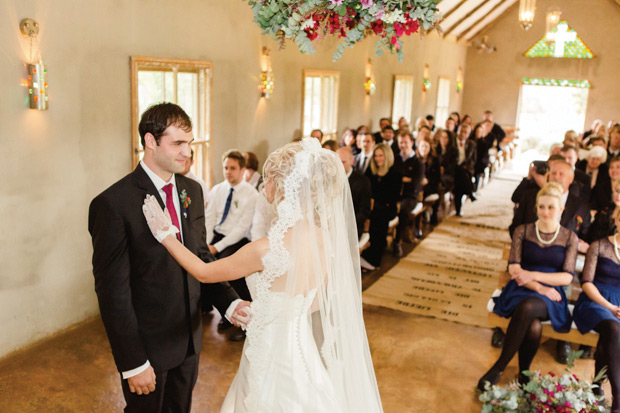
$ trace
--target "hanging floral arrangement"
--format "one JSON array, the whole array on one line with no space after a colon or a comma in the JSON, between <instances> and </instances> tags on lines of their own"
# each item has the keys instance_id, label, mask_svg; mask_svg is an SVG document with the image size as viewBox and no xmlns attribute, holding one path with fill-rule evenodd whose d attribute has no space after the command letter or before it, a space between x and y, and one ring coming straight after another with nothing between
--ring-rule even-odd
<instances>
[{"instance_id":1,"label":"hanging floral arrangement","mask_svg":"<svg viewBox=\"0 0 620 413\"><path fill-rule=\"evenodd\" d=\"M313 41L329 35L343 39L334 54L334 61L340 59L347 48L373 34L379 37L375 49L378 56L386 50L397 53L400 62L402 59L402 36L407 36L419 32L421 27L424 31L429 31L436 27L439 16L437 6L438 0L360 0L356 1L338 0L247 0L252 8L257 24L283 47L286 39L293 39L302 53L311 54L315 52Z\"/></svg>"}]
</instances>

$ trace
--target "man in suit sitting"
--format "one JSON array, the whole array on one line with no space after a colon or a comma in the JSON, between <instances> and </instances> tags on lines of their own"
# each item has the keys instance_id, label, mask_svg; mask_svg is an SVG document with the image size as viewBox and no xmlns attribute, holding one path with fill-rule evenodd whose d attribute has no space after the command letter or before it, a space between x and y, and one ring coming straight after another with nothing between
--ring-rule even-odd
<instances>
[{"instance_id":1,"label":"man in suit sitting","mask_svg":"<svg viewBox=\"0 0 620 413\"><path fill-rule=\"evenodd\" d=\"M572 166L575 174L574 178L574 182L578 185L579 191L578 195L584 199L590 199L591 191L590 177L586 173L580 169L576 168L576 166L578 159L578 154L577 149L573 146L569 146L567 145L562 147L560 154L565 160L568 163Z\"/></svg>"},{"instance_id":2,"label":"man in suit sitting","mask_svg":"<svg viewBox=\"0 0 620 413\"><path fill-rule=\"evenodd\" d=\"M258 193L254 187L243 179L245 164L245 158L241 152L234 150L230 150L223 155L222 160L225 180L213 187L210 193L205 219L207 234L207 242L210 252L218 259L224 258L233 254L250 241L250 232ZM242 299L250 301L251 297L245 279L245 277L229 282ZM229 338L234 341L245 339L244 331L237 329L230 334ZM231 326L223 317L222 322L217 328L221 331ZM208 298L212 298L208 293L205 289ZM203 284L204 289L209 284Z\"/></svg>"},{"instance_id":3,"label":"man in suit sitting","mask_svg":"<svg viewBox=\"0 0 620 413\"><path fill-rule=\"evenodd\" d=\"M151 234L142 212L142 205L147 194L155 196L162 207L166 206L174 224L180 231L177 236L190 251L205 261L213 260L205 241L204 204L201 187L197 182L183 176L190 153L190 144L193 139L191 119L179 106L169 103L149 107L142 116L139 126L141 142L145 149L144 157L134 171L97 196L90 204L88 226L93 244L93 272L101 316L121 379L127 412L190 412L193 387L197 379L200 352L202 344L202 329L200 307L200 284L182 268ZM209 284L215 298L214 303L220 312L229 314L233 321L248 302L238 306L238 297L228 283Z\"/></svg>"},{"instance_id":4,"label":"man in suit sitting","mask_svg":"<svg viewBox=\"0 0 620 413\"><path fill-rule=\"evenodd\" d=\"M391 128L391 119L389 118L381 118L379 121L379 131L374 133L373 138L374 136L375 144L377 144L383 142L383 139L382 132L385 127L390 126Z\"/></svg>"},{"instance_id":5,"label":"man in suit sitting","mask_svg":"<svg viewBox=\"0 0 620 413\"><path fill-rule=\"evenodd\" d=\"M372 156L375 143L372 135L368 133L361 132L362 134L360 139L361 147L361 152L355 155L354 169L364 175L370 164L370 160Z\"/></svg>"},{"instance_id":6,"label":"man in suit sitting","mask_svg":"<svg viewBox=\"0 0 620 413\"><path fill-rule=\"evenodd\" d=\"M341 160L348 178L354 209L359 239L364 231L365 222L370 218L371 202L371 189L370 180L364 175L353 168L353 154L350 148L345 146L338 149L337 152Z\"/></svg>"}]
</instances>

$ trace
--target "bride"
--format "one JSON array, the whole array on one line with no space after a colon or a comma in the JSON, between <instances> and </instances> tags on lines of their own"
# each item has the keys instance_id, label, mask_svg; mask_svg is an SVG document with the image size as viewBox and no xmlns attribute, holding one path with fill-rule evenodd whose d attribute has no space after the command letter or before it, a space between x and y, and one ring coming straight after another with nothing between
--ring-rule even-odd
<instances>
[{"instance_id":1,"label":"bride","mask_svg":"<svg viewBox=\"0 0 620 413\"><path fill-rule=\"evenodd\" d=\"M147 195L143 209L150 228L154 235L177 261L199 281L211 283L246 277L252 297L252 318L247 327L247 336L238 371L225 399L221 412L273 413L278 412L383 412L365 331L361 299L361 279L355 217L348 183L341 162L333 152L322 149L316 139L308 138L300 142L290 143L272 153L264 165L265 194L277 213L267 237L248 244L230 257L206 264L184 247L174 235L178 230L172 224L167 211L162 211L155 198Z\"/></svg>"}]
</instances>

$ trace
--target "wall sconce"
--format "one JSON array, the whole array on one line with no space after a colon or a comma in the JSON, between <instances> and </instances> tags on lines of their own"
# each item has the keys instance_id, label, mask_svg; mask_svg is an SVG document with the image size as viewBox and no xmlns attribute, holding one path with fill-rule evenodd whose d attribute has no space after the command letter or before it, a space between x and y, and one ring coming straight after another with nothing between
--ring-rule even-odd
<instances>
[{"instance_id":1,"label":"wall sconce","mask_svg":"<svg viewBox=\"0 0 620 413\"><path fill-rule=\"evenodd\" d=\"M273 73L271 68L270 55L269 57L270 51L267 47L263 47L262 52L262 65L261 80L259 86L260 96L269 99L274 90L274 80Z\"/></svg>"},{"instance_id":2,"label":"wall sconce","mask_svg":"<svg viewBox=\"0 0 620 413\"><path fill-rule=\"evenodd\" d=\"M47 92L48 88L47 79L47 70L40 57L40 53L38 53L38 62L33 55L33 42L36 40L39 33L39 24L33 19L27 18L20 21L20 30L22 34L30 39L30 60L27 64L27 73L28 71L27 85L29 94L30 108L40 110L48 110L48 97Z\"/></svg>"},{"instance_id":3,"label":"wall sconce","mask_svg":"<svg viewBox=\"0 0 620 413\"><path fill-rule=\"evenodd\" d=\"M456 83L456 87L457 93L460 93L463 89L464 84L463 81L463 72L462 67L459 67L457 73Z\"/></svg>"},{"instance_id":4,"label":"wall sconce","mask_svg":"<svg viewBox=\"0 0 620 413\"><path fill-rule=\"evenodd\" d=\"M527 31L532 25L534 20L536 4L536 0L520 0L519 9L519 22L522 28Z\"/></svg>"},{"instance_id":5,"label":"wall sconce","mask_svg":"<svg viewBox=\"0 0 620 413\"><path fill-rule=\"evenodd\" d=\"M427 63L424 68L423 81L423 92L427 92L431 88L430 73L429 67Z\"/></svg>"},{"instance_id":6,"label":"wall sconce","mask_svg":"<svg viewBox=\"0 0 620 413\"><path fill-rule=\"evenodd\" d=\"M364 85L364 87L366 95L371 96L375 94L376 90L376 84L374 76L372 62L369 58L366 67L366 79Z\"/></svg>"}]
</instances>

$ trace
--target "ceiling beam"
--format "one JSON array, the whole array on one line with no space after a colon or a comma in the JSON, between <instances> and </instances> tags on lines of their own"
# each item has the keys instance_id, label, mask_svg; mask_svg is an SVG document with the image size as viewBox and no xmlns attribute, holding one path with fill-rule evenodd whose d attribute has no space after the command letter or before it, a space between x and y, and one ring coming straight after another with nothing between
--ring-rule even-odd
<instances>
[{"instance_id":1,"label":"ceiling beam","mask_svg":"<svg viewBox=\"0 0 620 413\"><path fill-rule=\"evenodd\" d=\"M462 40L460 39L470 40L476 35L497 19L501 17L507 10L517 2L517 0L507 0L497 5L485 18L484 18L473 26L470 30L466 32L462 35L457 38L457 41Z\"/></svg>"},{"instance_id":2,"label":"ceiling beam","mask_svg":"<svg viewBox=\"0 0 620 413\"><path fill-rule=\"evenodd\" d=\"M468 18L476 12L482 7L487 4L490 0L484 0L464 16L452 25L449 29L445 30L444 35L448 35L465 20Z\"/></svg>"},{"instance_id":3,"label":"ceiling beam","mask_svg":"<svg viewBox=\"0 0 620 413\"><path fill-rule=\"evenodd\" d=\"M494 10L501 4L503 3L503 0L489 0L485 5L466 19L461 23L452 29L452 34L458 38L460 36L488 15Z\"/></svg>"},{"instance_id":4,"label":"ceiling beam","mask_svg":"<svg viewBox=\"0 0 620 413\"><path fill-rule=\"evenodd\" d=\"M449 16L443 20L441 26L444 31L448 30L452 27L472 10L476 8L480 4L485 2L485 0L468 0L456 10Z\"/></svg>"},{"instance_id":5,"label":"ceiling beam","mask_svg":"<svg viewBox=\"0 0 620 413\"><path fill-rule=\"evenodd\" d=\"M444 21L452 14L457 10L464 4L469 0L460 0L455 6L444 14L442 14L442 21ZM439 3L440 6L443 3Z\"/></svg>"}]
</instances>

